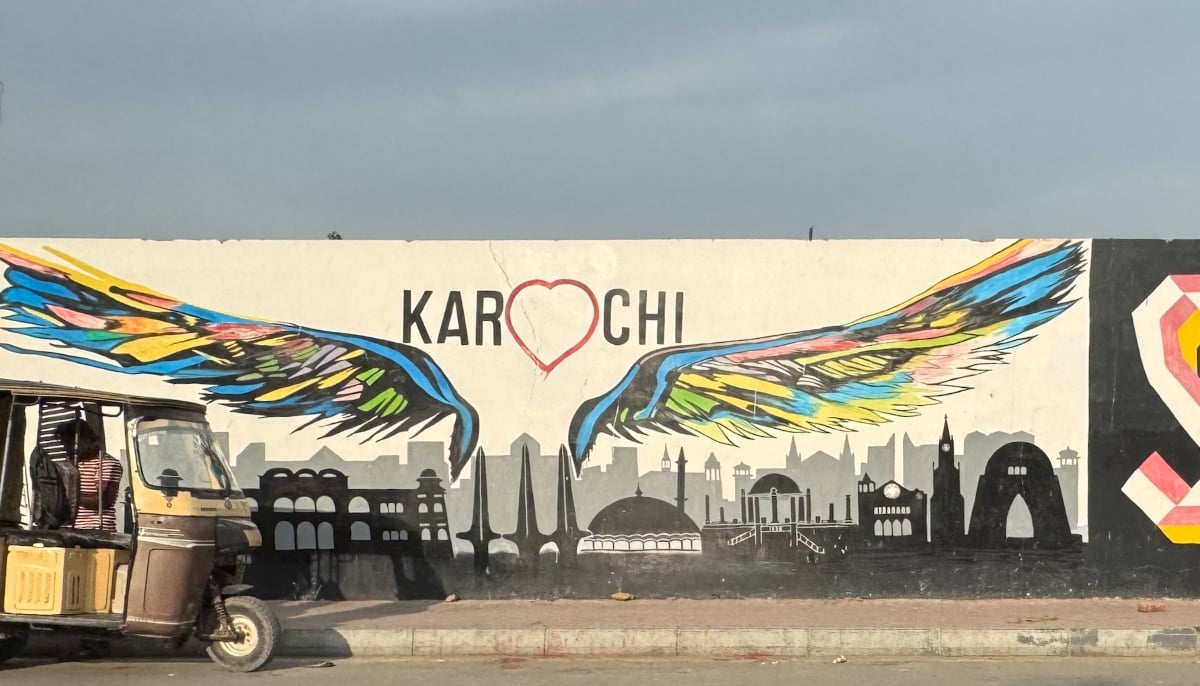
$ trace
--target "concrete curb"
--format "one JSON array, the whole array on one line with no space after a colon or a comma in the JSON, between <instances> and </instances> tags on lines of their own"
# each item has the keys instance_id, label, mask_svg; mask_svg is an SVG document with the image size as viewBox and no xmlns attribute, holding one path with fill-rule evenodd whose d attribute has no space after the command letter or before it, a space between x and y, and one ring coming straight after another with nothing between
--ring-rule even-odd
<instances>
[{"instance_id":1,"label":"concrete curb","mask_svg":"<svg viewBox=\"0 0 1200 686\"><path fill-rule=\"evenodd\" d=\"M673 628L395 629L285 629L279 653L283 656L314 658L377 657L534 656L691 657L837 657L1200 657L1200 639L1196 628L1152 629L918 629L755 628L701 629ZM203 647L192 640L178 650L160 641L129 638L113 642L113 657L203 657ZM45 656L60 655L78 644L72 639L50 635L34 636L26 654Z\"/></svg>"}]
</instances>

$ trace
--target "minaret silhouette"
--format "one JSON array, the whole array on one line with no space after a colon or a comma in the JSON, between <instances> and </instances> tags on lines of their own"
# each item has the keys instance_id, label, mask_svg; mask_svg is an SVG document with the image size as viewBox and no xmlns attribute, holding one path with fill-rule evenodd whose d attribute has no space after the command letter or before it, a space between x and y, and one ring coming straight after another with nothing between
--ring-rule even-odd
<instances>
[{"instance_id":1,"label":"minaret silhouette","mask_svg":"<svg viewBox=\"0 0 1200 686\"><path fill-rule=\"evenodd\" d=\"M561 446L558 455L557 508L557 527L551 537L558 547L560 564L570 564L576 560L579 542L587 532L579 530L573 494L574 467L565 446Z\"/></svg>"},{"instance_id":2,"label":"minaret silhouette","mask_svg":"<svg viewBox=\"0 0 1200 686\"><path fill-rule=\"evenodd\" d=\"M677 509L680 513L684 513L686 500L685 493L685 466L687 461L684 452L683 448L680 448L679 455L677 462L678 469L677 476Z\"/></svg>"},{"instance_id":3,"label":"minaret silhouette","mask_svg":"<svg viewBox=\"0 0 1200 686\"><path fill-rule=\"evenodd\" d=\"M521 475L518 495L517 530L502 537L517 544L520 560L536 566L541 548L552 540L550 536L543 534L538 527L535 499L532 480L528 444L523 444L522 449Z\"/></svg>"},{"instance_id":4,"label":"minaret silhouette","mask_svg":"<svg viewBox=\"0 0 1200 686\"><path fill-rule=\"evenodd\" d=\"M486 471L486 458L481 447L476 455L473 473L473 509L471 526L467 531L458 533L456 537L470 542L473 546L474 564L476 571L481 573L486 572L489 564L489 555L488 548L491 541L501 537L490 528L490 517L488 509L488 489Z\"/></svg>"}]
</instances>

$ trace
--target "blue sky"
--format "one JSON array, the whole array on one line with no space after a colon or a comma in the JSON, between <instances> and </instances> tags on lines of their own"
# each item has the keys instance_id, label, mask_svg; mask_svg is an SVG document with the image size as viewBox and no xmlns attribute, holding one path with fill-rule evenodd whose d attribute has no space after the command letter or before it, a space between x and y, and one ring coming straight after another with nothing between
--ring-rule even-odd
<instances>
[{"instance_id":1,"label":"blue sky","mask_svg":"<svg viewBox=\"0 0 1200 686\"><path fill-rule=\"evenodd\" d=\"M321 238L334 229L349 239L524 238L804 237L811 225L821 237L1200 237L1199 2L605 2L463 1L121 2L0 2L0 231L9 236L189 238Z\"/></svg>"}]
</instances>

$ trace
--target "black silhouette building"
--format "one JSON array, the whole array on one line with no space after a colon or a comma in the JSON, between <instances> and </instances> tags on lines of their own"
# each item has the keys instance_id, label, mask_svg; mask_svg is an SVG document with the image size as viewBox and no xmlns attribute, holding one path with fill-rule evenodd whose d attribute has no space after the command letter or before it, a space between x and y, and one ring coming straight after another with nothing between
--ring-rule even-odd
<instances>
[{"instance_id":1,"label":"black silhouette building","mask_svg":"<svg viewBox=\"0 0 1200 686\"><path fill-rule=\"evenodd\" d=\"M517 503L517 526L514 532L502 537L516 544L521 561L528 564L536 564L543 546L552 541L552 537L541 532L538 526L534 491L531 474L528 444L522 446L521 472Z\"/></svg>"},{"instance_id":2,"label":"black silhouette building","mask_svg":"<svg viewBox=\"0 0 1200 686\"><path fill-rule=\"evenodd\" d=\"M473 558L476 571L482 573L488 570L490 542L501 537L491 528L488 501L488 488L486 466L486 458L483 450L479 449L476 454L472 478L473 497L471 526L465 531L457 534L457 538L470 542L473 549Z\"/></svg>"},{"instance_id":3,"label":"black silhouette building","mask_svg":"<svg viewBox=\"0 0 1200 686\"><path fill-rule=\"evenodd\" d=\"M594 517L589 526L590 534L582 539L581 553L701 553L701 529L677 506L656 498L644 496L639 487L634 495L614 502L605 507Z\"/></svg>"},{"instance_id":4,"label":"black silhouette building","mask_svg":"<svg viewBox=\"0 0 1200 686\"><path fill-rule=\"evenodd\" d=\"M843 555L858 530L851 521L848 494L844 521L836 521L831 503L828 517L813 513L811 489L802 490L789 475L773 472L760 477L748 490L742 489L740 496L741 520L729 522L706 523L702 530L705 555L761 560L816 562Z\"/></svg>"},{"instance_id":5,"label":"black silhouette building","mask_svg":"<svg viewBox=\"0 0 1200 686\"><path fill-rule=\"evenodd\" d=\"M576 560L581 541L589 532L578 527L573 488L575 476L574 468L565 446L560 447L558 457L556 530L550 534L543 533L538 524L533 480L531 474L531 459L528 445L523 445L520 478L517 494L517 523L515 532L504 535L497 534L491 527L488 495L487 459L481 448L477 453L471 483L473 491L471 527L455 536L471 543L476 571L481 573L486 572L490 563L490 542L497 539L506 539L516 544L520 560L527 565L537 565L542 549L552 542L557 548L559 564L570 565Z\"/></svg>"},{"instance_id":6,"label":"black silhouette building","mask_svg":"<svg viewBox=\"0 0 1200 686\"><path fill-rule=\"evenodd\" d=\"M610 503L596 514L589 525L589 534L581 539L579 553L632 553L665 552L697 554L701 552L702 542L700 529L685 511L686 496L684 491L686 458L681 448L676 464L678 469L676 501L674 507L666 501L644 495L639 485L634 495ZM668 455L664 452L663 463L664 471L669 471L670 464Z\"/></svg>"},{"instance_id":7,"label":"black silhouette building","mask_svg":"<svg viewBox=\"0 0 1200 686\"><path fill-rule=\"evenodd\" d=\"M938 450L938 456L933 478L934 488L930 501L930 530L932 543L936 547L951 547L960 545L965 534L964 500L961 490L960 469L955 463L955 445L946 418Z\"/></svg>"},{"instance_id":8,"label":"black silhouette building","mask_svg":"<svg viewBox=\"0 0 1200 686\"><path fill-rule=\"evenodd\" d=\"M969 530L969 541L972 546L983 548L1003 548L1011 546L1026 546L1038 549L1051 550L1069 548L1082 542L1081 537L1072 533L1058 478L1047 455L1033 443L1013 442L1003 446L993 454L980 478ZM1007 516L1014 502L1020 496L1028 507L1033 527L1033 538L1010 538L1007 532Z\"/></svg>"},{"instance_id":9,"label":"black silhouette building","mask_svg":"<svg viewBox=\"0 0 1200 686\"><path fill-rule=\"evenodd\" d=\"M758 524L771 524L812 521L810 507L807 503L806 495L791 478L783 474L773 473L760 478L754 485L749 494L743 494L742 508L747 517L747 522Z\"/></svg>"},{"instance_id":10,"label":"black silhouette building","mask_svg":"<svg viewBox=\"0 0 1200 686\"><path fill-rule=\"evenodd\" d=\"M921 489L908 490L892 479L877 488L867 473L858 483L859 526L862 538L869 546L901 547L924 546L928 543L926 522L927 508L927 496Z\"/></svg>"},{"instance_id":11,"label":"black silhouette building","mask_svg":"<svg viewBox=\"0 0 1200 686\"><path fill-rule=\"evenodd\" d=\"M686 497L685 496L685 468L687 461L682 447L679 452L679 456L677 460L677 495L676 499L677 509L681 514L685 512Z\"/></svg>"},{"instance_id":12,"label":"black silhouette building","mask_svg":"<svg viewBox=\"0 0 1200 686\"><path fill-rule=\"evenodd\" d=\"M571 565L576 559L580 540L589 532L579 530L573 491L574 467L565 446L560 446L558 458L557 493L557 526L550 538L557 546L560 564Z\"/></svg>"},{"instance_id":13,"label":"black silhouette building","mask_svg":"<svg viewBox=\"0 0 1200 686\"><path fill-rule=\"evenodd\" d=\"M448 558L452 555L445 501L445 490L434 472L427 470L418 478L418 487L413 489L350 489L345 474L333 469L322 470L273 468L259 477L259 488L245 490L255 509L253 519L269 543L263 549L277 555L308 551L334 551L347 554L390 553L398 550L429 558Z\"/></svg>"}]
</instances>

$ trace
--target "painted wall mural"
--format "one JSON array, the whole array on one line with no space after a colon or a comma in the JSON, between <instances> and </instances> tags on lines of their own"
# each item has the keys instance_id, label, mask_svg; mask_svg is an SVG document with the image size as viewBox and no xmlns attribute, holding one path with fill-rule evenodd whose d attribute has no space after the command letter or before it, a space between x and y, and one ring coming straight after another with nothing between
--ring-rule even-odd
<instances>
[{"instance_id":1,"label":"painted wall mural","mask_svg":"<svg viewBox=\"0 0 1200 686\"><path fill-rule=\"evenodd\" d=\"M1200 594L1200 583L1194 572L1200 562L1199 542L1197 508L1200 502L1191 485L1200 480L1200 395L1197 390L1196 298L1200 289L1200 241L1094 241L1093 250L1091 328L1092 350L1091 491L1096 531L1104 531L1104 547L1096 551L1096 565L1111 575L1105 585L1121 589L1121 595L1150 592L1184 596Z\"/></svg>"},{"instance_id":2,"label":"painted wall mural","mask_svg":"<svg viewBox=\"0 0 1200 686\"><path fill-rule=\"evenodd\" d=\"M5 288L0 293L0 362L5 376L203 400L242 487L253 500L265 543L250 567L252 580L267 597L322 598L589 597L630 589L644 596L881 596L1070 595L1097 591L1105 582L1090 515L1108 507L1095 501L1095 366L1097 294L1094 240L940 241L189 242L0 240ZM1180 483L1192 474L1140 464L1105 484L1161 534L1192 510ZM1121 321L1133 329L1133 306Z\"/></svg>"},{"instance_id":3,"label":"painted wall mural","mask_svg":"<svg viewBox=\"0 0 1200 686\"><path fill-rule=\"evenodd\" d=\"M1191 439L1200 445L1200 367L1197 363L1200 346L1200 273L1168 275L1132 314L1140 359L1150 384ZM1149 455L1121 489L1159 528L1173 543L1200 543L1200 489L1193 491L1157 451Z\"/></svg>"}]
</instances>

